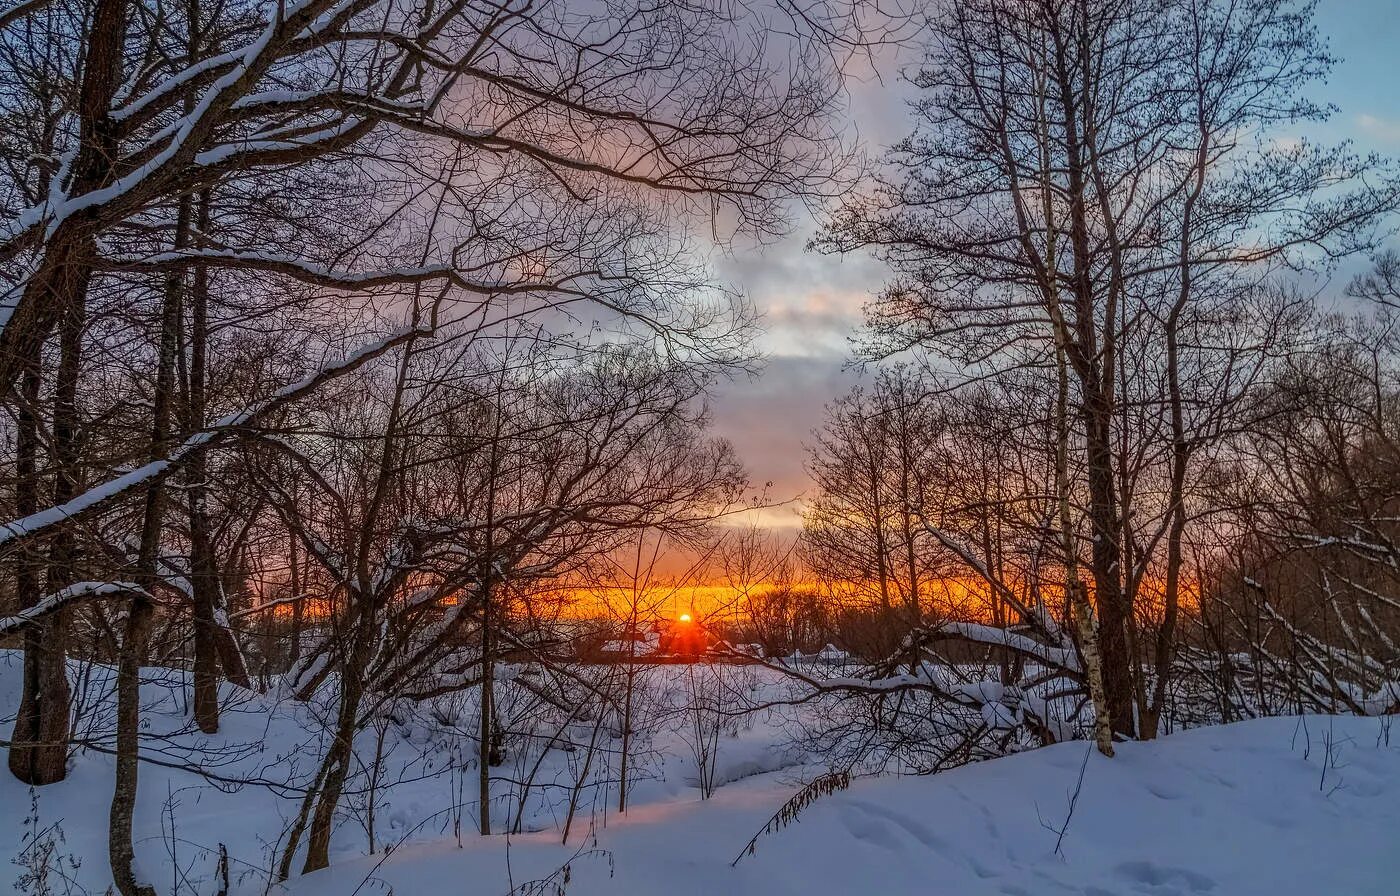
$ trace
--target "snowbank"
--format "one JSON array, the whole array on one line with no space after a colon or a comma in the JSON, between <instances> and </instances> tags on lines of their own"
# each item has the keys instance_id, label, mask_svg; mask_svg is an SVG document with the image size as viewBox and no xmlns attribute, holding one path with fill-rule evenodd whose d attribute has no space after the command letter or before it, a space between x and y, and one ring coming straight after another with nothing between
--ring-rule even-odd
<instances>
[{"instance_id":1,"label":"snowbank","mask_svg":"<svg viewBox=\"0 0 1400 896\"><path fill-rule=\"evenodd\" d=\"M803 809L798 822L759 839L755 853L730 866L749 839L822 763L788 748L781 722L757 718L719 738L715 797L703 802L695 785L695 763L676 731L659 734L647 748L654 760L625 817L615 814L615 791L582 809L567 847L546 809L527 816L526 835L478 837L471 808L461 814L460 843L452 831L454 792L472 792L475 771L462 765L472 746L460 737L420 726L387 733L384 789L375 807L376 853L369 856L363 797L350 797L333 842L333 867L272 889L293 896L504 894L569 867L569 896L923 894L962 896L1190 896L1381 896L1400 892L1400 730L1391 741L1387 719L1309 717L1261 720L1182 733L1148 744L1126 744L1108 761L1078 741L957 769L935 776L864 779ZM233 896L265 893L275 845L298 806L298 785L311 775L323 743L314 720L319 708L245 694L225 715L225 731L211 738L188 729L182 677L172 673L148 690L149 753L143 768L137 826L139 866L162 893L214 894L218 844L228 848ZM28 823L31 792L3 771L0 778L0 893L25 873L19 859L25 833L58 823L64 835L54 854L82 861L67 872L86 892L101 893L108 884L105 827L112 775L110 755L90 749L76 756L69 780L38 791L38 827ZM13 713L18 691L19 655L0 651L0 714ZM561 776L579 762L577 754L555 749L547 758ZM207 751L209 779L176 767ZM100 680L79 690L100 705ZM509 805L509 782L501 781L502 804ZM231 784L248 778L279 785ZM372 756L372 730L361 756Z\"/></svg>"},{"instance_id":2,"label":"snowbank","mask_svg":"<svg viewBox=\"0 0 1400 896\"><path fill-rule=\"evenodd\" d=\"M957 894L961 896L1099 896L1216 894L1227 896L1392 896L1400 885L1400 731L1390 745L1378 719L1310 717L1260 720L1186 732L1149 744L1125 744L1113 760L1089 753L1083 786L1056 856L1055 848L1085 756L1084 743L1066 744L927 777L856 781L849 790L824 798L805 810L797 823L759 841L756 853L728 866L746 839L792 791L752 781L725 788L705 804L647 806L598 834L598 846L609 853L573 859L569 895L696 894ZM344 895L365 881L371 892L464 893L500 893L550 873L574 853L546 834L512 838L508 881L504 843L408 847L383 862L357 860L297 882L291 891L302 896Z\"/></svg>"}]
</instances>

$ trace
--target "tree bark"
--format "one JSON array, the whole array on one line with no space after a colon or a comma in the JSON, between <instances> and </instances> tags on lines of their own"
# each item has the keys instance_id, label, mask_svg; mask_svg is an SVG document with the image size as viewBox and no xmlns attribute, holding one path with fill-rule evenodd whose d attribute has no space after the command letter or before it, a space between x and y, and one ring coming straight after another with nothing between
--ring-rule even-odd
<instances>
[{"instance_id":1,"label":"tree bark","mask_svg":"<svg viewBox=\"0 0 1400 896\"><path fill-rule=\"evenodd\" d=\"M1098 616L1098 644L1102 660L1105 693L1115 732L1129 738L1135 737L1132 661L1128 648L1126 628L1130 611L1127 607L1121 583L1121 553L1118 540L1117 514L1112 455L1107 414L1112 404L1097 398L1085 403L1084 422L1088 431L1089 515L1093 538L1091 560L1095 604Z\"/></svg>"},{"instance_id":2,"label":"tree bark","mask_svg":"<svg viewBox=\"0 0 1400 896\"><path fill-rule=\"evenodd\" d=\"M109 859L115 884L122 896L154 896L154 888L138 881L134 868L133 818L138 787L140 703L140 672L146 656L155 610L151 597L159 580L157 569L166 503L163 481L159 479L147 489L135 580L145 593L132 596L117 666L116 775L109 820ZM169 450L171 406L175 385L175 368L184 284L178 270L166 278L162 310L158 360L152 406L152 426L148 457L153 461L164 457ZM175 245L184 246L189 226L189 203L181 202L176 225Z\"/></svg>"},{"instance_id":3,"label":"tree bark","mask_svg":"<svg viewBox=\"0 0 1400 896\"><path fill-rule=\"evenodd\" d=\"M1078 551L1070 505L1068 466L1069 423L1068 414L1068 378L1063 348L1057 348L1056 357L1059 378L1056 414L1057 434L1056 457L1056 489L1065 567L1065 586L1071 614L1084 663L1087 684L1095 711L1095 742L1100 752L1109 758L1114 755L1112 722L1115 712L1105 686L1100 640L1101 629L1095 630L1093 606L1086 596L1078 572Z\"/></svg>"},{"instance_id":4,"label":"tree bark","mask_svg":"<svg viewBox=\"0 0 1400 896\"><path fill-rule=\"evenodd\" d=\"M324 777L310 825L307 852L302 874L328 867L330 842L336 809L352 763L354 738L359 726L359 711L364 692L364 674L369 660L370 644L374 623L372 610L363 609L356 615L354 641L342 669L340 696L335 734L324 764ZM357 618L364 612L370 612L371 619ZM362 597L357 603L365 604Z\"/></svg>"},{"instance_id":5,"label":"tree bark","mask_svg":"<svg viewBox=\"0 0 1400 896\"><path fill-rule=\"evenodd\" d=\"M70 731L71 695L66 672L66 611L59 610L26 629L24 636L24 664L21 702L15 722L8 757L10 770L21 781L36 786L54 783L66 777L67 744ZM16 447L16 511L22 516L38 510L38 407L42 382L37 365L31 364L24 373L17 422ZM27 546L16 553L15 568L16 588L23 608L33 607L42 595L36 560ZM66 413L64 425L55 427L54 440L59 467L71 462L74 428ZM63 500L73 490L71 470L56 477L56 498ZM59 576L69 574L65 556L54 554L52 568ZM61 550L61 542L55 542L55 550Z\"/></svg>"},{"instance_id":6,"label":"tree bark","mask_svg":"<svg viewBox=\"0 0 1400 896\"><path fill-rule=\"evenodd\" d=\"M207 465L205 452L195 452L187 467L193 631L194 718L203 732L214 733L219 729L218 680L220 665L228 679L245 688L252 687L245 662L229 623L207 509ZM207 424L208 270L199 264L193 270L189 293L190 314L189 345L189 386L187 430L194 432ZM196 232L203 235L210 226L210 193L205 190L198 199Z\"/></svg>"},{"instance_id":7,"label":"tree bark","mask_svg":"<svg viewBox=\"0 0 1400 896\"><path fill-rule=\"evenodd\" d=\"M1114 400L1113 377L1113 333L1106 330L1100 343L1093 283L1089 267L1091 255L1083 160L1072 115L1066 118L1067 141L1070 146L1068 172L1070 199L1071 242L1074 254L1073 291L1076 319L1076 343L1068 348L1081 388L1080 414L1085 434L1089 520L1092 534L1091 569L1098 620L1098 642L1107 703L1115 731L1130 738L1135 734L1131 662L1125 630L1131 610L1127 608L1121 580L1121 550L1112 433Z\"/></svg>"},{"instance_id":8,"label":"tree bark","mask_svg":"<svg viewBox=\"0 0 1400 896\"><path fill-rule=\"evenodd\" d=\"M82 211L62 221L44 241L42 257L8 320L0 330L0 391L9 392L31 363L40 356L43 343L73 305L84 305L97 251L94 223ZM117 124L110 116L111 103L121 80L128 0L96 0L83 49L83 74L78 103L78 144L72 167L72 195L82 195L107 185L112 179L117 151Z\"/></svg>"},{"instance_id":9,"label":"tree bark","mask_svg":"<svg viewBox=\"0 0 1400 896\"><path fill-rule=\"evenodd\" d=\"M494 664L492 654L494 650L490 588L483 583L482 660L482 675L480 704L478 765L479 769L479 832L483 835L491 834L491 813L490 770L493 764L492 741L494 702Z\"/></svg>"}]
</instances>

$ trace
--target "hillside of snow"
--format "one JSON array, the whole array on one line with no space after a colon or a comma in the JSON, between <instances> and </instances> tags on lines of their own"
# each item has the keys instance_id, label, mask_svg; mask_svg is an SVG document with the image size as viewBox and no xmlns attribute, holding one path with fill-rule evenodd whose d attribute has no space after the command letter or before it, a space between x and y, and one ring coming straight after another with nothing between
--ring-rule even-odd
<instances>
[{"instance_id":1,"label":"hillside of snow","mask_svg":"<svg viewBox=\"0 0 1400 896\"><path fill-rule=\"evenodd\" d=\"M1260 720L1186 732L1151 744L1125 744L1112 761L1091 753L1073 814L1065 824L1086 745L1071 743L930 776L863 780L806 808L796 823L760 839L754 854L729 867L745 841L793 791L760 779L724 788L711 801L646 805L598 834L600 853L571 860L569 894L793 894L960 894L964 896L1047 896L1051 894L1183 896L1198 893L1245 896L1390 896L1400 890L1400 738L1390 745L1375 719L1309 717ZM553 872L573 854L549 834L514 838L508 853L500 842L407 846L386 860L358 859L297 882L291 893L321 896L353 892L500 893Z\"/></svg>"},{"instance_id":2,"label":"hillside of snow","mask_svg":"<svg viewBox=\"0 0 1400 896\"><path fill-rule=\"evenodd\" d=\"M476 770L450 750L456 738L438 722L417 721L386 729L380 786L374 801L375 852L369 855L367 795L349 795L334 841L333 867L280 885L268 883L278 841L299 804L299 785L312 773L321 743L316 706L246 694L231 704L222 733L210 738L187 730L182 676L149 670L147 745L137 822L139 867L165 893L215 894L218 845L228 852L232 895L283 893L299 896L547 893L681 896L720 893L755 896L934 893L1000 896L1186 896L1202 892L1230 896L1392 896L1400 886L1400 730L1392 738L1388 719L1337 717L1276 718L1188 731L1151 743L1124 744L1110 761L1077 741L927 776L861 778L802 809L796 822L758 838L754 851L733 864L753 835L822 766L820 758L791 750L784 719L766 715L722 733L713 798L702 801L680 724L648 743L646 771L627 815L619 817L605 784L579 810L568 845L560 843L560 800L547 798L522 811L522 834L479 837L473 808L454 812L474 791ZM69 780L35 792L0 773L0 845L0 893L23 881L36 830L67 882L51 876L52 893L102 893L108 884L105 833L113 763L102 747L103 682L86 681L93 748L76 752ZM541 762L546 795L582 779L578 751L550 749ZM17 654L0 654L0 713L13 714L20 671ZM507 818L516 766L499 768L500 817ZM376 731L357 744L364 759L374 756ZM206 777L181 767L204 752Z\"/></svg>"}]
</instances>

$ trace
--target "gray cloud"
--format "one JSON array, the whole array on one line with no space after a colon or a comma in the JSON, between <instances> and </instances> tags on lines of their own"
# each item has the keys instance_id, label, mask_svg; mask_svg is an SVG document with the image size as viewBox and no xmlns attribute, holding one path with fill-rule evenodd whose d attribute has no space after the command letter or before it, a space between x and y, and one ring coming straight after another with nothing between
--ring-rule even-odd
<instances>
[{"instance_id":1,"label":"gray cloud","mask_svg":"<svg viewBox=\"0 0 1400 896\"><path fill-rule=\"evenodd\" d=\"M762 375L752 380L744 379L724 385L714 400L714 433L730 440L749 471L756 489L771 481L767 496L778 503L797 500L811 487L804 469L805 446L811 442L811 432L822 424L824 405L850 388L857 379L856 373L843 370L843 360L840 356L812 357L777 356L770 359ZM793 504L770 516L770 522L796 526L799 505Z\"/></svg>"},{"instance_id":2,"label":"gray cloud","mask_svg":"<svg viewBox=\"0 0 1400 896\"><path fill-rule=\"evenodd\" d=\"M824 406L848 390L860 377L844 368L851 351L850 340L861 324L863 304L890 278L887 266L863 252L839 257L806 251L807 242L819 231L819 215L798 207L791 234L767 245L734 245L711 260L718 278L742 291L764 315L765 334L759 343L769 360L760 376L725 384L713 401L716 434L731 440L758 488L771 481L768 494L773 501L794 502L765 515L764 523L785 528L800 525L800 496L811 488L803 465L812 431L822 424ZM899 68L915 57L908 49L899 55L890 54L848 84L852 137L860 140L872 156L905 134L910 126L907 105L912 89L899 75Z\"/></svg>"}]
</instances>

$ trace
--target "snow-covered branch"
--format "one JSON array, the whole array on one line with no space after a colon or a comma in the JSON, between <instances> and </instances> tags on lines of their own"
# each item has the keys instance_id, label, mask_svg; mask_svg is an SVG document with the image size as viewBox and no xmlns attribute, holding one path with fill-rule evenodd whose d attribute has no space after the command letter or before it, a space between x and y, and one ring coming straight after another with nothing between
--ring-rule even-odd
<instances>
[{"instance_id":1,"label":"snow-covered branch","mask_svg":"<svg viewBox=\"0 0 1400 896\"><path fill-rule=\"evenodd\" d=\"M217 421L209 428L189 436L164 458L150 462L101 484L90 488L62 504L50 507L0 525L0 548L31 538L65 522L107 505L136 488L150 484L168 475L193 453L216 447L231 438L237 437L278 408L310 394L326 383L355 370L374 359L413 339L431 335L432 328L417 327L405 330L365 346L338 362L321 368L300 380L283 387L267 398Z\"/></svg>"},{"instance_id":2,"label":"snow-covered branch","mask_svg":"<svg viewBox=\"0 0 1400 896\"><path fill-rule=\"evenodd\" d=\"M86 581L75 583L44 597L32 606L14 615L0 618L0 637L5 637L19 632L41 619L65 607L88 600L104 598L139 595L150 598L149 593L134 583L118 582Z\"/></svg>"}]
</instances>

